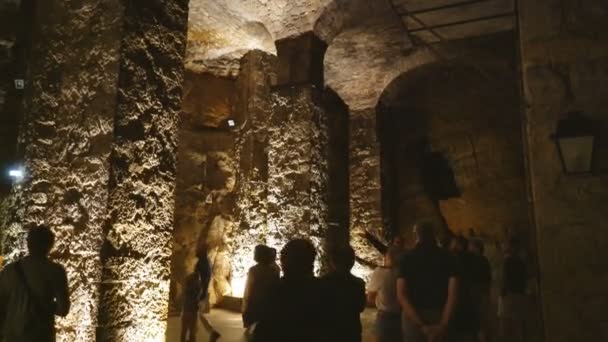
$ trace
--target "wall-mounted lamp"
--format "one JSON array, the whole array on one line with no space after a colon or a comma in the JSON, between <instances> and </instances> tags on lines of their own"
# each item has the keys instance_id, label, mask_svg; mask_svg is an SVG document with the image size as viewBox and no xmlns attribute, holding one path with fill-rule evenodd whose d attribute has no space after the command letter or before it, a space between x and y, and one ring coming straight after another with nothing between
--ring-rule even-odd
<instances>
[{"instance_id":1,"label":"wall-mounted lamp","mask_svg":"<svg viewBox=\"0 0 608 342\"><path fill-rule=\"evenodd\" d=\"M552 137L556 143L565 174L583 174L592 172L592 165L596 132L593 121L585 117L579 112L571 112L566 119L560 120L558 123L556 132Z\"/></svg>"},{"instance_id":2,"label":"wall-mounted lamp","mask_svg":"<svg viewBox=\"0 0 608 342\"><path fill-rule=\"evenodd\" d=\"M23 79L14 79L14 85L15 89L19 90L23 90L25 87L25 80Z\"/></svg>"},{"instance_id":3,"label":"wall-mounted lamp","mask_svg":"<svg viewBox=\"0 0 608 342\"><path fill-rule=\"evenodd\" d=\"M227 123L229 127L235 127L236 125L236 124L235 120L231 119L229 119L228 121L227 119Z\"/></svg>"},{"instance_id":4,"label":"wall-mounted lamp","mask_svg":"<svg viewBox=\"0 0 608 342\"><path fill-rule=\"evenodd\" d=\"M14 167L8 170L8 175L10 179L12 179L13 184L17 184L19 187L18 183L19 183L23 180L25 176L25 172L23 168L19 167Z\"/></svg>"}]
</instances>

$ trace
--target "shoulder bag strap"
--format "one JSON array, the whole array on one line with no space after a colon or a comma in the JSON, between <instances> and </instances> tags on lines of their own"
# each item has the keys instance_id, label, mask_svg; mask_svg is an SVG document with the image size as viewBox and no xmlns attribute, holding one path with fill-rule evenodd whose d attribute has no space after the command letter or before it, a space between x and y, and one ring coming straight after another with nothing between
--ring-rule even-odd
<instances>
[{"instance_id":1,"label":"shoulder bag strap","mask_svg":"<svg viewBox=\"0 0 608 342\"><path fill-rule=\"evenodd\" d=\"M33 291L29 285L26 278L24 271L22 267L21 261L16 261L15 266L16 272L21 281L23 286L24 286L27 293L36 308L42 311L47 311L44 305L42 305L38 298Z\"/></svg>"}]
</instances>

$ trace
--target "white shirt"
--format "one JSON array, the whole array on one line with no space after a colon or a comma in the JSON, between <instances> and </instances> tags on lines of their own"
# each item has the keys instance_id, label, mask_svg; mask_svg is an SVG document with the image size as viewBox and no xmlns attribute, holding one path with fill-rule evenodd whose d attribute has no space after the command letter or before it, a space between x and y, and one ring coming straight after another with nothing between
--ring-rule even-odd
<instances>
[{"instance_id":1,"label":"white shirt","mask_svg":"<svg viewBox=\"0 0 608 342\"><path fill-rule=\"evenodd\" d=\"M382 267L378 267L373 272L367 285L367 292L377 292L375 304L378 310L393 313L400 313L400 306L397 298L396 289L397 274L398 270L394 268Z\"/></svg>"}]
</instances>

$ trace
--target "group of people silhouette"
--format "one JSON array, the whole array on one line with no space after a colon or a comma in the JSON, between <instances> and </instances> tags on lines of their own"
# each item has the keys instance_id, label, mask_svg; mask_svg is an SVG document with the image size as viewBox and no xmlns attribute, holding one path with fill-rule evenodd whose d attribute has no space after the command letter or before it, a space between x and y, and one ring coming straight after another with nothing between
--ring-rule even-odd
<instances>
[{"instance_id":1,"label":"group of people silhouette","mask_svg":"<svg viewBox=\"0 0 608 342\"><path fill-rule=\"evenodd\" d=\"M314 275L314 263L318 253L310 240L300 238L289 241L280 252L280 268L276 261L277 250L263 245L256 246L254 253L256 264L249 270L243 302L242 315L246 340L256 342L359 342L362 338L360 315L369 304L377 308L374 334L377 342L445 342L488 341L487 324L491 279L490 265L484 255L483 242L455 236L446 246L438 245L432 224L423 223L415 227L417 241L414 248L406 250L401 239L394 239L389 246L380 246L384 254L384 264L375 269L367 283L351 273L355 260L355 250L346 244L327 250L328 270L320 279ZM70 305L67 276L64 267L48 259L55 237L48 227L40 226L29 230L27 241L29 255L4 267L0 275L0 316L2 341L55 341L54 317L67 315ZM506 244L500 297L499 314L504 341L524 341L524 324L527 281L526 266L519 254L519 241L513 238ZM210 333L210 342L221 338L200 312L208 309L199 305L206 302L212 272L206 250L200 249L195 269L186 279L182 320L182 341L194 341L199 318Z\"/></svg>"},{"instance_id":2,"label":"group of people silhouette","mask_svg":"<svg viewBox=\"0 0 608 342\"><path fill-rule=\"evenodd\" d=\"M375 269L367 282L351 273L355 260L355 252L350 245L337 246L327 251L328 269L321 278L314 275L314 262L318 252L308 239L292 239L280 251L280 269L276 261L276 250L264 245L256 246L254 252L255 265L249 269L243 300L242 315L246 340L257 342L301 342L320 341L358 342L363 339L360 315L367 306L376 306L377 312L374 327L374 339L379 342L446 342L489 341L488 327L489 307L492 274L488 260L484 257L484 243L479 240L469 240L455 235L443 246L438 244L433 225L424 222L415 227L416 245L407 251L401 238L394 239L388 247L376 241L372 241L384 255L383 265ZM522 320L525 315L522 302L526 289L526 266L518 255L519 242L513 238L505 247L504 271L499 314L505 341L522 341L524 336ZM212 332L212 340L220 335L210 328Z\"/></svg>"}]
</instances>

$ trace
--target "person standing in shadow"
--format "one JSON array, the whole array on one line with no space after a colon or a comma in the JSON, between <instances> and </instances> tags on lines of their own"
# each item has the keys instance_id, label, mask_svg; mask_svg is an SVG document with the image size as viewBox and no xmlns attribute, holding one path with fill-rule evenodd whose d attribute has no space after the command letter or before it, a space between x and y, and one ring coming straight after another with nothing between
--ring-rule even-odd
<instances>
[{"instance_id":1,"label":"person standing in shadow","mask_svg":"<svg viewBox=\"0 0 608 342\"><path fill-rule=\"evenodd\" d=\"M323 325L324 317L322 313L326 310L326 305L322 300L322 295L320 283L313 273L316 254L315 246L308 239L295 239L288 242L283 248L280 255L281 266L284 274L269 300L268 310L266 310L253 331L251 341L258 342L298 342L327 341Z\"/></svg>"},{"instance_id":2,"label":"person standing in shadow","mask_svg":"<svg viewBox=\"0 0 608 342\"><path fill-rule=\"evenodd\" d=\"M448 327L453 315L457 301L458 293L458 271L453 257L445 250L440 248L437 244L433 225L428 223L417 224L415 228L417 244L413 250L403 257L397 282L397 292L402 311L402 331L405 342L437 342L445 340Z\"/></svg>"},{"instance_id":3,"label":"person standing in shadow","mask_svg":"<svg viewBox=\"0 0 608 342\"><path fill-rule=\"evenodd\" d=\"M477 298L479 297L475 283L475 275L476 269L474 256L468 250L469 242L464 236L452 236L449 245L449 250L455 259L459 268L460 274L458 301L452 321L450 324L450 336L452 340L460 342L477 342L480 325L480 318L478 310Z\"/></svg>"},{"instance_id":4,"label":"person standing in shadow","mask_svg":"<svg viewBox=\"0 0 608 342\"><path fill-rule=\"evenodd\" d=\"M479 342L488 342L489 338L490 299L490 295L492 283L492 273L490 264L484 253L484 242L478 239L474 239L469 242L468 248L472 264L471 284L472 288L472 300L474 311L473 313L477 323L477 333Z\"/></svg>"},{"instance_id":5,"label":"person standing in shadow","mask_svg":"<svg viewBox=\"0 0 608 342\"><path fill-rule=\"evenodd\" d=\"M41 225L29 230L27 238L28 256L6 266L0 274L0 311L4 314L1 333L3 341L36 342L55 342L55 316L65 317L69 313L70 303L67 276L64 267L48 259L48 255L53 247L55 236L47 226Z\"/></svg>"},{"instance_id":6,"label":"person standing in shadow","mask_svg":"<svg viewBox=\"0 0 608 342\"><path fill-rule=\"evenodd\" d=\"M199 313L198 317L203 326L208 333L210 342L216 342L220 335L212 326L204 315L204 314L208 312L209 306L209 294L208 290L211 279L211 265L208 258L207 250L203 245L197 249L197 261L194 274L198 275L198 298L196 307L196 311ZM194 292L194 283L192 285L193 290ZM190 281L195 282L192 278ZM202 303L202 307L198 306Z\"/></svg>"},{"instance_id":7,"label":"person standing in shadow","mask_svg":"<svg viewBox=\"0 0 608 342\"><path fill-rule=\"evenodd\" d=\"M351 270L355 262L355 252L350 245L341 246L330 252L330 265L333 270L321 279L323 287L324 307L328 318L326 322L327 326L328 338L332 341L355 342L360 342L361 338L362 328L360 320L360 315L366 307L365 282L361 279L351 274Z\"/></svg>"},{"instance_id":8,"label":"person standing in shadow","mask_svg":"<svg viewBox=\"0 0 608 342\"><path fill-rule=\"evenodd\" d=\"M257 245L254 250L254 260L258 263L249 269L244 294L242 305L242 315L244 327L249 330L252 326L260 320L268 306L268 301L271 295L278 285L280 274L278 268L274 262L276 254L271 248L264 245Z\"/></svg>"},{"instance_id":9,"label":"person standing in shadow","mask_svg":"<svg viewBox=\"0 0 608 342\"><path fill-rule=\"evenodd\" d=\"M198 321L197 322L199 307L199 297L201 290L201 281L197 272L193 272L187 276L185 282L184 298L182 314L181 342L195 342L196 340Z\"/></svg>"},{"instance_id":10,"label":"person standing in shadow","mask_svg":"<svg viewBox=\"0 0 608 342\"><path fill-rule=\"evenodd\" d=\"M384 256L384 265L375 269L367 285L367 295L368 303L374 303L378 311L377 311L374 331L377 342L403 342L401 328L401 308L397 298L396 287L398 268L397 260L402 253L402 251L392 247Z\"/></svg>"},{"instance_id":11,"label":"person standing in shadow","mask_svg":"<svg viewBox=\"0 0 608 342\"><path fill-rule=\"evenodd\" d=\"M520 255L520 241L514 237L507 242L504 251L503 277L501 293L499 299L499 311L500 333L504 341L520 342L525 340L525 324L527 313L526 307L527 305L526 291L527 287L527 270L524 262Z\"/></svg>"}]
</instances>

